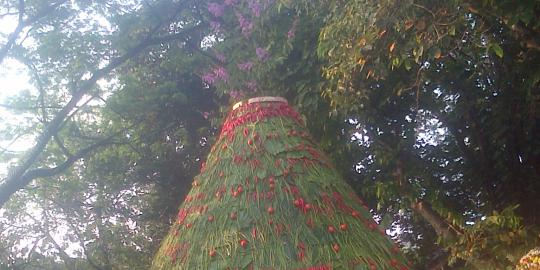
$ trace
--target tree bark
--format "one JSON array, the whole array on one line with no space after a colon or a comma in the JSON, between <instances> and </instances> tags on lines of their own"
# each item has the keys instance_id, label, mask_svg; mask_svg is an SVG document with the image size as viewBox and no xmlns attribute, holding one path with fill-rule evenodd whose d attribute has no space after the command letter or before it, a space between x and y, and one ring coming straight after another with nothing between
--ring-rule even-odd
<instances>
[{"instance_id":1,"label":"tree bark","mask_svg":"<svg viewBox=\"0 0 540 270\"><path fill-rule=\"evenodd\" d=\"M414 212L418 214L427 222L431 225L439 236L446 240L454 240L457 236L456 230L449 226L448 222L435 211L433 210L432 206L428 202L418 199L415 202L411 203L411 207Z\"/></svg>"}]
</instances>

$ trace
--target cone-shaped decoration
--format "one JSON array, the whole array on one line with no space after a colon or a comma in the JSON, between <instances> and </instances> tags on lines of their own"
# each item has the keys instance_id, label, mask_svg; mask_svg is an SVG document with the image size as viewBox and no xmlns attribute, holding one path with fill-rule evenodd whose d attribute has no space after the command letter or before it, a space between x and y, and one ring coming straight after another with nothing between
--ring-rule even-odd
<instances>
[{"instance_id":1,"label":"cone-shaped decoration","mask_svg":"<svg viewBox=\"0 0 540 270\"><path fill-rule=\"evenodd\" d=\"M516 268L516 270L540 270L540 247L538 247L531 250L525 255L521 258Z\"/></svg>"},{"instance_id":2,"label":"cone-shaped decoration","mask_svg":"<svg viewBox=\"0 0 540 270\"><path fill-rule=\"evenodd\" d=\"M385 235L373 220L367 208L319 150L307 132L300 116L281 98L255 98L233 109L226 120L219 138L201 169L201 173L193 180L193 187L180 208L177 220L164 240L153 262L153 269L373 269L408 269L398 249Z\"/></svg>"}]
</instances>

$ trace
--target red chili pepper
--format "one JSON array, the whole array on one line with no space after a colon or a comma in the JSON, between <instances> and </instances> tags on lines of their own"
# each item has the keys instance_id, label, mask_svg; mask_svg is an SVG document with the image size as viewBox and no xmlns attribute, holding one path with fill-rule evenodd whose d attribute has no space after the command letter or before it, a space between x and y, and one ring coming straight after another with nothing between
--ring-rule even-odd
<instances>
[{"instance_id":1,"label":"red chili pepper","mask_svg":"<svg viewBox=\"0 0 540 270\"><path fill-rule=\"evenodd\" d=\"M348 229L348 225L344 223L345 224L341 224L340 227L340 228L342 231L346 231Z\"/></svg>"},{"instance_id":2,"label":"red chili pepper","mask_svg":"<svg viewBox=\"0 0 540 270\"><path fill-rule=\"evenodd\" d=\"M270 207L268 207L267 211L269 214L273 214L274 213L274 209L271 205Z\"/></svg>"},{"instance_id":3,"label":"red chili pepper","mask_svg":"<svg viewBox=\"0 0 540 270\"><path fill-rule=\"evenodd\" d=\"M304 251L302 250L301 249L298 253L298 259L301 261L303 261L305 257Z\"/></svg>"},{"instance_id":4,"label":"red chili pepper","mask_svg":"<svg viewBox=\"0 0 540 270\"><path fill-rule=\"evenodd\" d=\"M214 257L215 256L217 252L213 249L209 251L209 255L210 257Z\"/></svg>"},{"instance_id":5,"label":"red chili pepper","mask_svg":"<svg viewBox=\"0 0 540 270\"><path fill-rule=\"evenodd\" d=\"M336 231L336 229L331 225L329 225L327 229L329 233L335 233Z\"/></svg>"},{"instance_id":6,"label":"red chili pepper","mask_svg":"<svg viewBox=\"0 0 540 270\"><path fill-rule=\"evenodd\" d=\"M340 250L340 246L336 243L335 242L332 246L332 248L335 252L339 252Z\"/></svg>"},{"instance_id":7,"label":"red chili pepper","mask_svg":"<svg viewBox=\"0 0 540 270\"><path fill-rule=\"evenodd\" d=\"M313 228L314 227L314 223L312 219L313 218L309 218L306 223L309 227Z\"/></svg>"},{"instance_id":8,"label":"red chili pepper","mask_svg":"<svg viewBox=\"0 0 540 270\"><path fill-rule=\"evenodd\" d=\"M246 248L248 243L248 241L244 239L240 240L240 245L244 248Z\"/></svg>"},{"instance_id":9,"label":"red chili pepper","mask_svg":"<svg viewBox=\"0 0 540 270\"><path fill-rule=\"evenodd\" d=\"M295 199L294 201L294 205L299 208L303 206L303 199Z\"/></svg>"}]
</instances>

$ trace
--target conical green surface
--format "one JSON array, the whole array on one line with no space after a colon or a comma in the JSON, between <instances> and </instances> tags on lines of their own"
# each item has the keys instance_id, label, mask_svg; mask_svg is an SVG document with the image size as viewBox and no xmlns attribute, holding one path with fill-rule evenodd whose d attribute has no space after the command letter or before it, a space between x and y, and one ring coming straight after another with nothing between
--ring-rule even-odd
<instances>
[{"instance_id":1,"label":"conical green surface","mask_svg":"<svg viewBox=\"0 0 540 270\"><path fill-rule=\"evenodd\" d=\"M193 187L180 207L177 220L164 240L153 262L153 269L407 269L405 262L398 249L376 225L367 209L319 150L309 135L299 115L284 102L259 102L241 106L230 113L223 127L222 132L200 173L193 181Z\"/></svg>"}]
</instances>

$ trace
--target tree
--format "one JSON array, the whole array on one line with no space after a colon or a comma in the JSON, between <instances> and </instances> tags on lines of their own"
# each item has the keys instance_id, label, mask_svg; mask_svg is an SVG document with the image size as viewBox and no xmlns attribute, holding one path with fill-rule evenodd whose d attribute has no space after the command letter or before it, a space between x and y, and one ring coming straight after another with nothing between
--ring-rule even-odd
<instances>
[{"instance_id":1,"label":"tree","mask_svg":"<svg viewBox=\"0 0 540 270\"><path fill-rule=\"evenodd\" d=\"M394 212L398 209L409 209L431 225L454 260L464 260L469 265L490 269L511 265L525 250L517 247L532 246L537 240L538 217L535 210L538 170L536 165L538 140L533 134L538 128L534 97L538 95L538 51L508 27L518 23L536 30L537 25L518 14L511 23L504 17L507 11L493 12L504 5L484 3L484 9L476 9L467 2L455 1L423 1L397 2L351 1L345 5L334 4L319 41L319 55L328 61L323 73L331 82L323 91L336 107L357 121L360 133L367 136L364 159L360 159L364 184L372 184L371 194L376 194L381 207ZM537 12L537 3L528 2L515 8ZM516 250L516 254L508 256L510 249ZM507 59L520 59L519 64Z\"/></svg>"},{"instance_id":2,"label":"tree","mask_svg":"<svg viewBox=\"0 0 540 270\"><path fill-rule=\"evenodd\" d=\"M203 93L200 79L195 80L188 63L176 63L185 73L159 74L162 84L156 85L155 78L135 76L159 67L147 63L162 61L158 55L164 48L175 49L185 61L196 59L185 45L200 38L202 26L192 17L197 8L185 1L181 3L160 1L143 5L97 2L91 5L72 3L58 6L59 13L53 13L48 21L41 21L28 31L28 35L36 39L31 45L20 41L10 50L8 55L25 63L31 71L39 92L10 99L7 106L15 111L31 115L33 123L27 127L5 128L3 135L17 139L27 134L44 134L52 139L48 142L42 141L38 147L44 147L33 163L22 152L17 155L27 164L31 163L28 171L18 180L12 175L2 183L2 194L10 194L14 189L6 189L12 182L18 187L33 179L5 205L1 219L2 245L1 260L7 268L29 268L43 263L51 268L82 269L146 269L157 243L151 240L163 234L168 226L154 221L170 216L174 212L188 179L193 176L200 155L206 153L204 140L214 132L202 112L216 110L213 100ZM103 26L82 15L87 13L106 18L110 26ZM102 80L95 84L100 77L109 80L108 84ZM122 71L131 72L124 77L120 76ZM80 25L91 25L88 29L81 29ZM61 114L66 112L70 114L62 120ZM159 192L163 195L159 199L154 195ZM81 84L80 78L89 78ZM114 83L118 78L123 84ZM108 74L116 66L115 73Z\"/></svg>"},{"instance_id":3,"label":"tree","mask_svg":"<svg viewBox=\"0 0 540 270\"><path fill-rule=\"evenodd\" d=\"M59 25L72 19L85 10L74 10L66 17L58 18L49 24L40 25L41 29L35 31L36 35L43 35L37 51L24 52L23 48L19 49L23 52L19 57L34 70L33 57L45 58L61 54L67 62L54 62L61 59L54 59L54 61L41 63L44 73L51 80L56 79L58 84L56 90L70 96L66 104L56 111L51 119L45 119L49 112L43 111L43 128L38 132L36 143L26 154L16 167L12 168L0 187L0 207L4 204L13 193L29 184L35 178L54 175L73 164L77 160L84 156L92 148L101 146L103 142L98 143L83 149L74 154L65 153L66 159L63 164L55 167L31 168L45 150L47 146L69 119L79 103L86 97L85 102L87 103L98 95L99 90L94 94L97 81L103 78L116 68L151 45L158 45L175 39L189 39L189 31L194 32L194 26L185 26L172 33L161 36L155 36L157 30L164 26L164 22L160 18L151 17L147 19L156 21L153 26L148 25L146 29L137 29L135 35L140 37L134 46L113 48L106 48L95 35L87 35L90 46L78 48L69 43L73 35L79 35L74 29L78 29L85 20L76 20L71 24L71 28L60 28ZM185 7L186 3L179 5L171 5L166 7L173 12L167 16L172 21ZM110 39L108 45L121 41L123 45L130 42L127 36L118 36L120 40ZM24 1L21 1L21 7L19 11L19 18L24 17ZM41 89L40 98L46 99L46 89ZM10 39L5 46L6 51L13 46ZM43 74L35 73L36 80L40 81ZM17 36L23 30L16 30L11 36ZM31 29L28 33L28 37L35 33ZM23 28L28 23L20 22ZM106 15L115 16L112 11ZM46 106L42 104L42 109L46 111ZM54 28L49 32L47 26ZM45 73L52 70L52 74ZM60 47L55 45L61 43ZM69 12L69 6L66 11ZM136 18L128 18L132 20Z\"/></svg>"}]
</instances>

